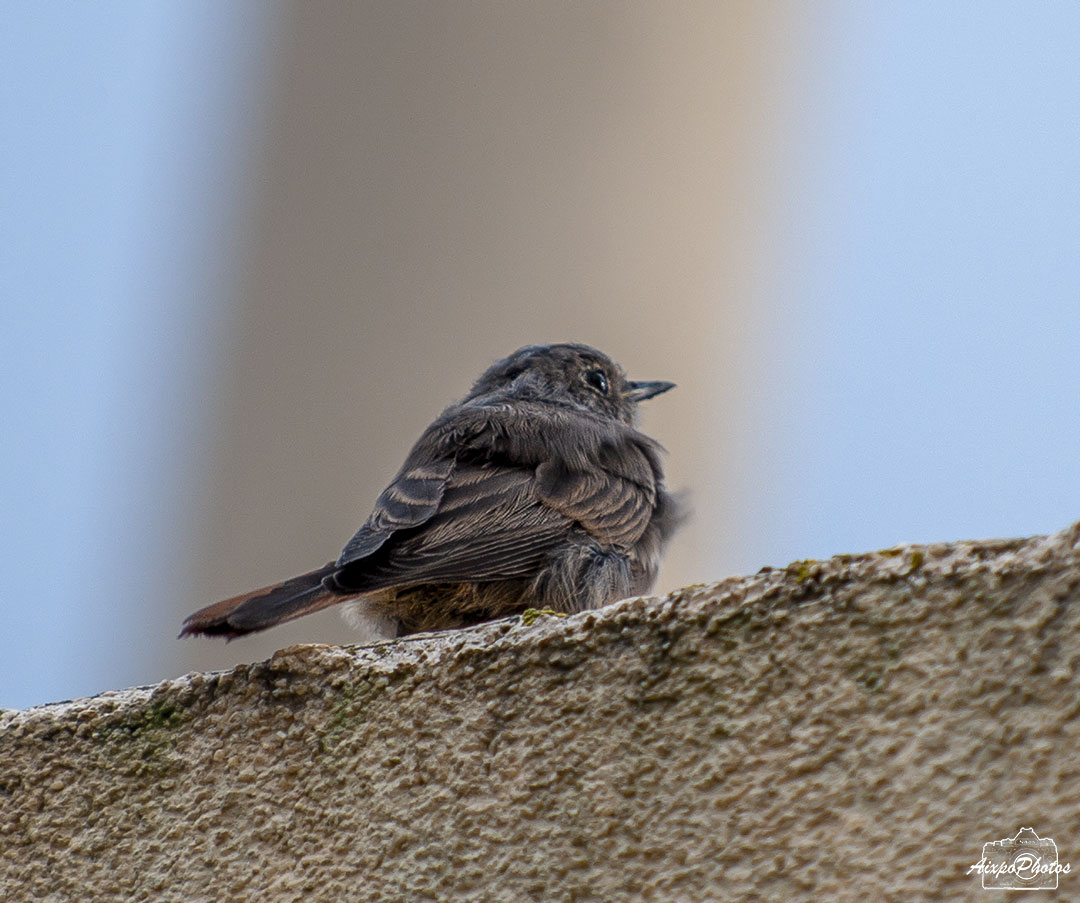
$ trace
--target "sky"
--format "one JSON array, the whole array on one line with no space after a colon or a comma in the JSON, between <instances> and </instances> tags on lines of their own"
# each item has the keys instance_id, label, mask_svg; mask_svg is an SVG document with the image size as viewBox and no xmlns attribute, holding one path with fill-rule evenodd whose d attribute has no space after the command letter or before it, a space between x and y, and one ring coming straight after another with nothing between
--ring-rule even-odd
<instances>
[{"instance_id":1,"label":"sky","mask_svg":"<svg viewBox=\"0 0 1080 903\"><path fill-rule=\"evenodd\" d=\"M200 383L216 364L215 299L235 213L239 156L246 141L243 111L257 101L253 83L272 46L272 36L245 4L126 2L106 4L7 4L0 36L0 126L6 163L0 172L0 284L5 303L0 318L0 416L6 427L0 450L0 494L4 498L0 552L7 576L0 601L0 706L15 707L95 691L118 660L132 657L147 609L135 601L153 597L154 582L176 576L162 540L192 500L182 441L205 426L198 400L207 393Z\"/></svg>"},{"instance_id":2,"label":"sky","mask_svg":"<svg viewBox=\"0 0 1080 903\"><path fill-rule=\"evenodd\" d=\"M1080 4L920 3L836 3L788 8L803 36L781 140L795 144L799 161L778 190L783 213L775 240L778 305L757 336L771 376L754 384L767 465L732 503L745 507L747 531L739 546L748 566L925 541L1051 532L1080 517L1078 385L1080 321ZM184 441L209 442L214 377L223 351L217 338L232 238L242 226L243 162L258 144L261 108L275 50L274 7L254 4L133 2L104 4L7 4L0 39L0 126L6 165L0 170L0 416L5 427L0 446L0 557L7 575L0 598L0 707L21 707L117 687L128 679L156 583L176 579L181 556L162 555L164 539L199 499Z\"/></svg>"},{"instance_id":3,"label":"sky","mask_svg":"<svg viewBox=\"0 0 1080 903\"><path fill-rule=\"evenodd\" d=\"M815 54L825 68L801 109L799 133L807 142L808 157L791 193L789 290L800 326L794 352L807 381L785 397L797 401L792 420L801 433L789 475L803 515L777 524L808 557L903 542L1033 534L1061 529L1080 516L1080 425L1076 400L1080 374L1076 344L1080 331L1080 61L1074 49L1080 34L1080 5L1061 3L1027 7L997 3L851 3L822 32Z\"/></svg>"}]
</instances>

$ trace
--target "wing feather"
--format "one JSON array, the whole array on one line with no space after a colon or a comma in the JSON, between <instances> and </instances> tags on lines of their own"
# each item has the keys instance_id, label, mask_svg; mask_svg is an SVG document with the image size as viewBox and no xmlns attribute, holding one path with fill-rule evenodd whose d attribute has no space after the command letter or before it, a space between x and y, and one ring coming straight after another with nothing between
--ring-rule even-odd
<instances>
[{"instance_id":1,"label":"wing feather","mask_svg":"<svg viewBox=\"0 0 1080 903\"><path fill-rule=\"evenodd\" d=\"M336 563L340 566L368 557L377 551L395 532L422 525L436 513L443 498L448 479L453 471L455 461L451 458L445 458L406 469L380 495L368 520L346 545Z\"/></svg>"},{"instance_id":2,"label":"wing feather","mask_svg":"<svg viewBox=\"0 0 1080 903\"><path fill-rule=\"evenodd\" d=\"M537 492L543 502L577 523L599 541L607 545L627 547L636 542L646 529L656 503L657 489L645 454L635 446L629 444L622 454L631 460L617 469L568 470L557 462L542 464L537 472ZM634 477L622 476L627 472Z\"/></svg>"}]
</instances>

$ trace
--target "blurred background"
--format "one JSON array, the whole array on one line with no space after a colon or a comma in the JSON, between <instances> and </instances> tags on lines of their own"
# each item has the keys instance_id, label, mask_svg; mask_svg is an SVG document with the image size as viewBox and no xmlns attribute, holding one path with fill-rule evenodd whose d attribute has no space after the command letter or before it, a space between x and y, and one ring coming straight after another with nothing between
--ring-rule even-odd
<instances>
[{"instance_id":1,"label":"blurred background","mask_svg":"<svg viewBox=\"0 0 1080 903\"><path fill-rule=\"evenodd\" d=\"M690 492L695 515L673 542L658 591L806 558L915 542L1050 532L1080 518L1080 177L1080 4L963 3L444 3L140 2L4 4L0 43L0 417L0 563L0 706L21 707L263 658L291 643L357 641L333 611L236 643L175 639L182 617L211 601L307 570L336 556L424 427L492 361L526 343L575 340L601 347L638 379L674 379L680 387L646 406L641 427L668 447L669 485Z\"/></svg>"}]
</instances>

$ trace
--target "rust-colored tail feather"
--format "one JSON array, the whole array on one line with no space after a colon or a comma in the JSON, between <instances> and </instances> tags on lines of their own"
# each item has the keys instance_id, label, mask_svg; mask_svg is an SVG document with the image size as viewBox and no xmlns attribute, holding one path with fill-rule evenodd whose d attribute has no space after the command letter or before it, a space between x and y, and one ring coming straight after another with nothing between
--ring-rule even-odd
<instances>
[{"instance_id":1,"label":"rust-colored tail feather","mask_svg":"<svg viewBox=\"0 0 1080 903\"><path fill-rule=\"evenodd\" d=\"M343 601L347 597L324 588L322 579L335 571L336 565L332 562L321 568L281 582L226 599L197 611L184 621L179 637L194 635L221 636L231 639L268 628Z\"/></svg>"}]
</instances>

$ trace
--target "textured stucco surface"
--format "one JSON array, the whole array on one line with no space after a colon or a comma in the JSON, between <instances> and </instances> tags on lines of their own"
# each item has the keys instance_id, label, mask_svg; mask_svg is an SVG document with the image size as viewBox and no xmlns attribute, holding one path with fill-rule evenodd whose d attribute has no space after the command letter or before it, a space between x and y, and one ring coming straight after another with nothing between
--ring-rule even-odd
<instances>
[{"instance_id":1,"label":"textured stucco surface","mask_svg":"<svg viewBox=\"0 0 1080 903\"><path fill-rule=\"evenodd\" d=\"M367 648L292 647L265 663L0 716L0 898L53 900L841 900L1000 899L965 872L984 844L1028 826L1056 840L1062 861L1080 866L1080 552L1080 526L1049 537L911 547L791 566L562 619L545 616ZM1015 899L1080 899L1080 874L1063 875L1059 893L1013 893Z\"/></svg>"}]
</instances>

